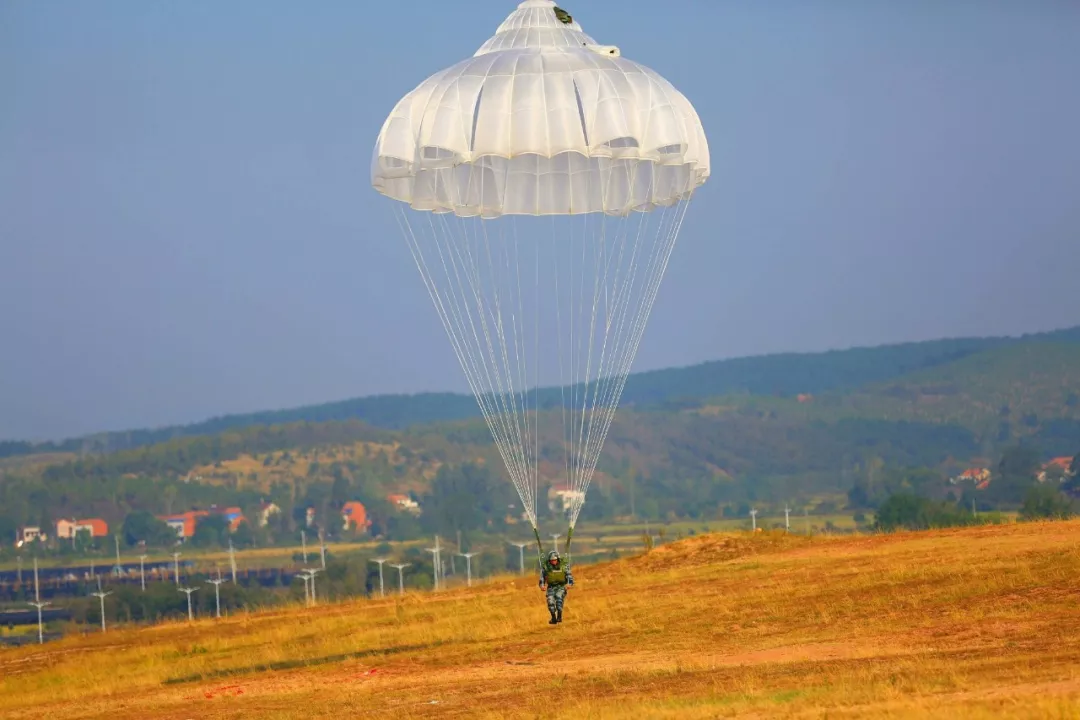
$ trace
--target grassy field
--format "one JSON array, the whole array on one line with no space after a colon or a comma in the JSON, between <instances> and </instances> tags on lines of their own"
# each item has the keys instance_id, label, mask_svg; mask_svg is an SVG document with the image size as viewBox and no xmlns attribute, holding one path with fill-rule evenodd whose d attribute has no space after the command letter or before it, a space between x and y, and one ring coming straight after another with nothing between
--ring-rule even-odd
<instances>
[{"instance_id":1,"label":"grassy field","mask_svg":"<svg viewBox=\"0 0 1080 720\"><path fill-rule=\"evenodd\" d=\"M648 554L578 569L563 625L551 628L534 578L496 577L475 588L270 612L73 637L43 646L0 651L0 716L7 718L301 718L352 715L379 717L726 717L1080 717L1080 522L1020 524L884 536L806 537L769 533L714 534L667 544Z\"/></svg>"}]
</instances>

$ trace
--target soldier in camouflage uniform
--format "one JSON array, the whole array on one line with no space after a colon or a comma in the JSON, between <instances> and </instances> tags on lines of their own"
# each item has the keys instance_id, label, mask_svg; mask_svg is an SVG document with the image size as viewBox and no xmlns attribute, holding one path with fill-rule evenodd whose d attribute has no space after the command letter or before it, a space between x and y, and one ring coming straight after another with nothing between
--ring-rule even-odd
<instances>
[{"instance_id":1,"label":"soldier in camouflage uniform","mask_svg":"<svg viewBox=\"0 0 1080 720\"><path fill-rule=\"evenodd\" d=\"M553 550L548 553L546 562L541 567L539 586L542 591L546 588L546 596L547 604L551 617L549 624L561 623L562 619L563 606L567 588L574 586L574 581L569 565L564 565L557 551Z\"/></svg>"}]
</instances>

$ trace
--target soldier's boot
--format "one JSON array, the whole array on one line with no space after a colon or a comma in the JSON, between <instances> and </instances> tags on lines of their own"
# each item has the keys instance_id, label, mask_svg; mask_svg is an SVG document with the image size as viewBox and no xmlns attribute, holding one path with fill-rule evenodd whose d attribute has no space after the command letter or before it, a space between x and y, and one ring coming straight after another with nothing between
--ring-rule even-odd
<instances>
[{"instance_id":1,"label":"soldier's boot","mask_svg":"<svg viewBox=\"0 0 1080 720\"><path fill-rule=\"evenodd\" d=\"M561 607L557 609L557 614L556 621L557 623L561 623L563 619L562 617L563 613L563 609Z\"/></svg>"},{"instance_id":2,"label":"soldier's boot","mask_svg":"<svg viewBox=\"0 0 1080 720\"><path fill-rule=\"evenodd\" d=\"M549 624L557 624L558 620L557 618L557 614L556 610L549 608L549 612L551 617Z\"/></svg>"}]
</instances>

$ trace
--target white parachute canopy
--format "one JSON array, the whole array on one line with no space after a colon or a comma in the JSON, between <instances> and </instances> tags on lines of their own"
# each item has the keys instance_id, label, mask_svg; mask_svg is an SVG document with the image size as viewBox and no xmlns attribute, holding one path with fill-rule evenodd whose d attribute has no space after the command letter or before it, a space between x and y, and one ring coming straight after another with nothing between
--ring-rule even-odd
<instances>
[{"instance_id":1,"label":"white parachute canopy","mask_svg":"<svg viewBox=\"0 0 1080 720\"><path fill-rule=\"evenodd\" d=\"M399 102L384 123L372 154L372 184L377 191L395 200L402 232L534 529L541 467L557 466L572 528L575 524L693 192L709 176L709 152L701 122L688 100L656 72L623 57L617 47L598 45L569 14L549 0L525 0L472 57L428 78ZM561 458L543 457L538 410L562 412Z\"/></svg>"}]
</instances>

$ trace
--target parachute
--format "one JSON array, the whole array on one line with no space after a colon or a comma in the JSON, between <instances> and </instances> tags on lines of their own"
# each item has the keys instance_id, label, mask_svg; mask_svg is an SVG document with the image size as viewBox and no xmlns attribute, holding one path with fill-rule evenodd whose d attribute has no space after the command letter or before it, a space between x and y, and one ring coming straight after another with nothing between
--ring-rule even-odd
<instances>
[{"instance_id":1,"label":"parachute","mask_svg":"<svg viewBox=\"0 0 1080 720\"><path fill-rule=\"evenodd\" d=\"M392 200L401 231L536 536L541 555L537 498L542 479L560 487L569 525L567 550L691 197L709 176L709 150L700 119L689 101L655 71L623 57L618 47L597 44L570 14L549 0L524 0L473 56L429 77L399 101L381 128L372 156L372 187Z\"/></svg>"}]
</instances>

